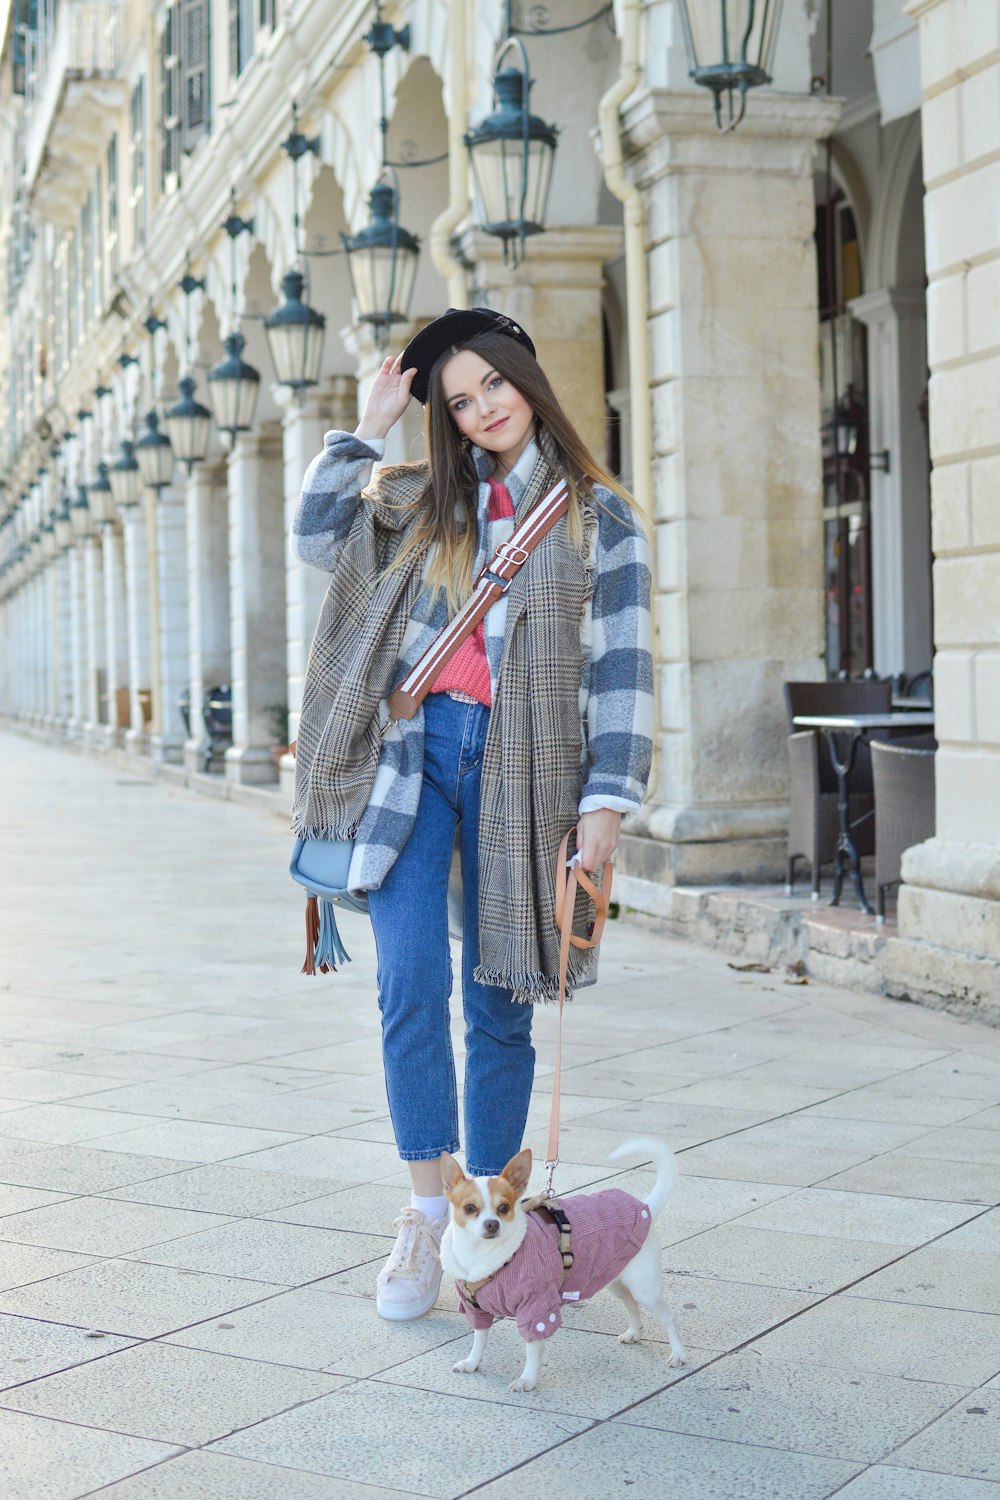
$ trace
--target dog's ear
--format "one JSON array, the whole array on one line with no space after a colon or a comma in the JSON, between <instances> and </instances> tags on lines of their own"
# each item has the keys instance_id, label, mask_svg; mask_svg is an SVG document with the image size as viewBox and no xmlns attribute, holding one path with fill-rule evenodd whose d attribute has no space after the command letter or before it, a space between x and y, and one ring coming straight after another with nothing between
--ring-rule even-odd
<instances>
[{"instance_id":1,"label":"dog's ear","mask_svg":"<svg viewBox=\"0 0 1000 1500\"><path fill-rule=\"evenodd\" d=\"M501 1174L515 1188L518 1193L522 1193L526 1189L530 1176L532 1164L532 1154L530 1148L524 1148L507 1163Z\"/></svg>"},{"instance_id":2,"label":"dog's ear","mask_svg":"<svg viewBox=\"0 0 1000 1500\"><path fill-rule=\"evenodd\" d=\"M443 1152L441 1159L441 1171L442 1183L446 1191L454 1189L465 1176L458 1161L448 1152Z\"/></svg>"}]
</instances>

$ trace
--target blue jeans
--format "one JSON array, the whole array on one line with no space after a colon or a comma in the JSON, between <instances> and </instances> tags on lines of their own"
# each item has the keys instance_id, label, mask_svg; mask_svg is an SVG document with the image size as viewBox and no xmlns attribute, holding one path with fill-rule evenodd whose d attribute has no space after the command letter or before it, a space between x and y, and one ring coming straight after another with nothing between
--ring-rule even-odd
<instances>
[{"instance_id":1,"label":"blue jeans","mask_svg":"<svg viewBox=\"0 0 1000 1500\"><path fill-rule=\"evenodd\" d=\"M460 823L460 849L464 892L462 974L466 1050L465 1095L466 1170L472 1175L496 1175L520 1148L533 1081L532 1006L514 1001L510 989L478 983L473 976L479 960L478 913L478 844L481 768L490 711L482 705L461 703L441 693L425 698L425 753L422 791L412 833L379 890L369 892L369 909L376 940L384 1064L391 1117L401 1159L431 1160L460 1146L455 1068L449 1027L452 974L448 930L447 889L456 829Z\"/></svg>"}]
</instances>

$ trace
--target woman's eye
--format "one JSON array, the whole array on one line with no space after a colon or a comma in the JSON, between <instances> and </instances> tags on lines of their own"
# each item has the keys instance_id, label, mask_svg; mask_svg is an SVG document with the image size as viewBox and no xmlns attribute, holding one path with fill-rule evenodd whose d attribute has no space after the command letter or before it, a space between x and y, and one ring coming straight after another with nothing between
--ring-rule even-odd
<instances>
[{"instance_id":1,"label":"woman's eye","mask_svg":"<svg viewBox=\"0 0 1000 1500\"><path fill-rule=\"evenodd\" d=\"M499 376L495 376L489 383L489 387L491 390L503 383L503 378Z\"/></svg>"},{"instance_id":2,"label":"woman's eye","mask_svg":"<svg viewBox=\"0 0 1000 1500\"><path fill-rule=\"evenodd\" d=\"M464 408L467 403L466 399L462 399L452 404L452 411L457 412Z\"/></svg>"}]
</instances>

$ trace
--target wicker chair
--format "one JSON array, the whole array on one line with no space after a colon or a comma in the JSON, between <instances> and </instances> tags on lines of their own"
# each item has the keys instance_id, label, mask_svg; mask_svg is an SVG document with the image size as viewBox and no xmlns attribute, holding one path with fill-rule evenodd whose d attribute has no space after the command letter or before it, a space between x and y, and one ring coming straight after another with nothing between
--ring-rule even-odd
<instances>
[{"instance_id":1,"label":"wicker chair","mask_svg":"<svg viewBox=\"0 0 1000 1500\"><path fill-rule=\"evenodd\" d=\"M887 887L899 883L901 876L901 860L903 851L934 836L936 818L934 756L936 745L933 736L924 735L890 742L874 741L871 746L875 796L876 913L878 923L885 921L885 895Z\"/></svg>"},{"instance_id":2,"label":"wicker chair","mask_svg":"<svg viewBox=\"0 0 1000 1500\"><path fill-rule=\"evenodd\" d=\"M794 731L793 719L797 715L878 712L891 710L891 683L872 680L787 683L783 686L789 725L789 752L791 764L790 822L787 855L786 890L792 893L796 862L803 858L810 864L813 900L819 897L821 867L833 862L838 832L838 786L825 737L816 730ZM850 821L858 854L873 854L875 847L873 817L874 799L869 746L861 743L848 784Z\"/></svg>"}]
</instances>

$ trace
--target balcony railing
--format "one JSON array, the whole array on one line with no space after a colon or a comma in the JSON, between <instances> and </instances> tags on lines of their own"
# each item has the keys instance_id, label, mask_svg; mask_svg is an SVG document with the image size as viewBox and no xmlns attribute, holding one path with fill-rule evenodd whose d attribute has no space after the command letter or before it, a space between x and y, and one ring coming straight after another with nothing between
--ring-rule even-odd
<instances>
[{"instance_id":1,"label":"balcony railing","mask_svg":"<svg viewBox=\"0 0 1000 1500\"><path fill-rule=\"evenodd\" d=\"M85 165L94 153L95 135L101 136L101 116L121 95L121 0L44 0L39 6L39 29L27 36L25 86L26 143L25 178L30 192L45 171L47 154L55 147L51 171L58 171L60 165ZM118 80L118 86L109 91L107 83Z\"/></svg>"}]
</instances>

